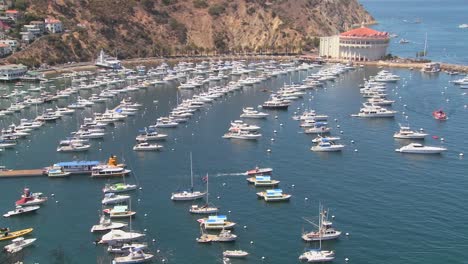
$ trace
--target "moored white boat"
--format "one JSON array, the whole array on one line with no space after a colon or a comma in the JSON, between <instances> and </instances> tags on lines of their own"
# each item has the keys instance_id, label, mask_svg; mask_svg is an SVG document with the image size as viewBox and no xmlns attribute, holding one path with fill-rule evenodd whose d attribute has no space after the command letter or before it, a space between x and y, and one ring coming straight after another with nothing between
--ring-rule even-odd
<instances>
[{"instance_id":1,"label":"moored white boat","mask_svg":"<svg viewBox=\"0 0 468 264\"><path fill-rule=\"evenodd\" d=\"M38 239L34 238L26 239L22 237L19 237L11 241L14 242L4 247L5 251L11 254L17 253L26 247L31 245Z\"/></svg>"},{"instance_id":2,"label":"moored white boat","mask_svg":"<svg viewBox=\"0 0 468 264\"><path fill-rule=\"evenodd\" d=\"M441 147L429 146L425 146L421 144L417 143L411 143L398 149L395 149L396 152L404 153L423 154L439 154L447 150L446 148Z\"/></svg>"}]
</instances>

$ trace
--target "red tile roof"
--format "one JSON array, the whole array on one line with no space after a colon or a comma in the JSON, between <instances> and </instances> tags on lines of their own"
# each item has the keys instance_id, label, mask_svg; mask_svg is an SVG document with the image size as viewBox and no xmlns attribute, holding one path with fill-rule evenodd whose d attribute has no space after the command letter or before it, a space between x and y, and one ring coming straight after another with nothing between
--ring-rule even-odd
<instances>
[{"instance_id":1,"label":"red tile roof","mask_svg":"<svg viewBox=\"0 0 468 264\"><path fill-rule=\"evenodd\" d=\"M16 10L15 10L7 10L6 13L9 14L16 14L20 12Z\"/></svg>"},{"instance_id":2,"label":"red tile roof","mask_svg":"<svg viewBox=\"0 0 468 264\"><path fill-rule=\"evenodd\" d=\"M388 33L386 32L380 32L373 29L368 28L364 27L360 27L340 34L340 36L347 37L352 37L371 38L388 38Z\"/></svg>"}]
</instances>

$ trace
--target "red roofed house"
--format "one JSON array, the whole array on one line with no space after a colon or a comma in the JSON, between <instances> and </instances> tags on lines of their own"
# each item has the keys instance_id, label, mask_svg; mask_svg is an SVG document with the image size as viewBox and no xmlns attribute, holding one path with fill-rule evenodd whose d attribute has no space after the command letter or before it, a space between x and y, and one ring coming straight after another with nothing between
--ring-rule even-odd
<instances>
[{"instance_id":1,"label":"red roofed house","mask_svg":"<svg viewBox=\"0 0 468 264\"><path fill-rule=\"evenodd\" d=\"M62 22L59 20L52 18L46 18L44 22L45 22L45 27L47 31L53 34L57 33L61 33L63 31Z\"/></svg>"},{"instance_id":2,"label":"red roofed house","mask_svg":"<svg viewBox=\"0 0 468 264\"><path fill-rule=\"evenodd\" d=\"M20 16L20 12L17 10L6 10L5 13L6 16L11 18L16 21L19 17Z\"/></svg>"},{"instance_id":3,"label":"red roofed house","mask_svg":"<svg viewBox=\"0 0 468 264\"><path fill-rule=\"evenodd\" d=\"M389 36L387 32L381 32L363 26L343 33L339 35L328 37L322 37L320 40L320 56L328 58L342 59L354 61L369 61L378 60L385 56L386 54L389 43Z\"/></svg>"}]
</instances>

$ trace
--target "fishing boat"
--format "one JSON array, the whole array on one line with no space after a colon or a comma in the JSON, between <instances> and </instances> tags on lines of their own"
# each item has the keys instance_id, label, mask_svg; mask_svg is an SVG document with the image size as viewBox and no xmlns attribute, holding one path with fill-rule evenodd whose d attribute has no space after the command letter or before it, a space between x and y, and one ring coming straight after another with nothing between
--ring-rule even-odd
<instances>
[{"instance_id":1,"label":"fishing boat","mask_svg":"<svg viewBox=\"0 0 468 264\"><path fill-rule=\"evenodd\" d=\"M248 182L253 184L257 187L272 187L276 186L281 182L277 180L272 180L270 176L255 176L253 177L247 178L247 180Z\"/></svg>"},{"instance_id":2,"label":"fishing boat","mask_svg":"<svg viewBox=\"0 0 468 264\"><path fill-rule=\"evenodd\" d=\"M183 201L194 200L203 198L206 194L206 192L194 191L193 188L194 188L193 183L193 172L192 157L192 153L190 153L190 167L191 185L190 189L185 191L172 193L171 198L171 200L176 201Z\"/></svg>"},{"instance_id":3,"label":"fishing boat","mask_svg":"<svg viewBox=\"0 0 468 264\"><path fill-rule=\"evenodd\" d=\"M207 230L213 230L232 229L236 224L236 223L228 221L227 222L227 217L224 215L217 215L213 216L208 216L208 218L204 218L196 220L200 223L201 226Z\"/></svg>"},{"instance_id":4,"label":"fishing boat","mask_svg":"<svg viewBox=\"0 0 468 264\"><path fill-rule=\"evenodd\" d=\"M327 240L331 240L339 238L342 232L334 229L332 226L332 222L328 220L329 211L325 210L320 204L319 211L319 221L318 225L309 220L305 218L303 219L310 223L319 228L317 231L304 232L302 235L302 239L307 242L316 241Z\"/></svg>"},{"instance_id":5,"label":"fishing boat","mask_svg":"<svg viewBox=\"0 0 468 264\"><path fill-rule=\"evenodd\" d=\"M120 205L118 206L114 206L113 208L109 209L104 209L103 212L109 215L110 218L125 218L132 217L137 213L134 211L129 210L128 206L124 205Z\"/></svg>"},{"instance_id":6,"label":"fishing boat","mask_svg":"<svg viewBox=\"0 0 468 264\"><path fill-rule=\"evenodd\" d=\"M22 207L35 205L39 205L44 203L47 201L47 197L45 197L41 194L43 193L31 193L29 189L30 188L25 188L22 195L20 200L16 201L16 206L20 206Z\"/></svg>"},{"instance_id":7,"label":"fishing boat","mask_svg":"<svg viewBox=\"0 0 468 264\"><path fill-rule=\"evenodd\" d=\"M31 213L36 211L41 208L39 207L41 206L27 206L23 207L19 206L14 210L10 211L3 215L3 216L7 218L8 217L24 214Z\"/></svg>"},{"instance_id":8,"label":"fishing boat","mask_svg":"<svg viewBox=\"0 0 468 264\"><path fill-rule=\"evenodd\" d=\"M123 264L138 263L142 263L150 261L154 256L155 255L145 253L140 249L131 249L130 253L126 256L120 257L115 257L112 263L117 264Z\"/></svg>"},{"instance_id":9,"label":"fishing boat","mask_svg":"<svg viewBox=\"0 0 468 264\"><path fill-rule=\"evenodd\" d=\"M130 198L130 196L128 195L117 195L114 193L105 193L104 198L102 201L103 206L104 205L115 204L128 201Z\"/></svg>"},{"instance_id":10,"label":"fishing boat","mask_svg":"<svg viewBox=\"0 0 468 264\"><path fill-rule=\"evenodd\" d=\"M437 110L432 113L432 115L436 120L440 120L443 121L448 119L448 118L445 112L441 109Z\"/></svg>"},{"instance_id":11,"label":"fishing boat","mask_svg":"<svg viewBox=\"0 0 468 264\"><path fill-rule=\"evenodd\" d=\"M106 184L102 191L105 193L118 193L130 191L135 190L137 189L137 185L128 184L124 183L116 183L114 184Z\"/></svg>"},{"instance_id":12,"label":"fishing boat","mask_svg":"<svg viewBox=\"0 0 468 264\"><path fill-rule=\"evenodd\" d=\"M271 174L273 170L272 168L259 168L258 166L254 168L254 169L246 171L246 173L248 176L263 175L267 174Z\"/></svg>"},{"instance_id":13,"label":"fishing boat","mask_svg":"<svg viewBox=\"0 0 468 264\"><path fill-rule=\"evenodd\" d=\"M65 172L63 168L64 167L53 166L47 170L47 173L48 177L53 178L61 178L69 176L72 173L70 172Z\"/></svg>"},{"instance_id":14,"label":"fishing boat","mask_svg":"<svg viewBox=\"0 0 468 264\"><path fill-rule=\"evenodd\" d=\"M92 232L99 232L106 231L114 229L119 229L127 226L127 224L126 223L116 222L112 222L111 219L107 218L103 215L102 215L100 219L99 224L95 225L92 226L91 231Z\"/></svg>"},{"instance_id":15,"label":"fishing boat","mask_svg":"<svg viewBox=\"0 0 468 264\"><path fill-rule=\"evenodd\" d=\"M132 232L128 232L117 229L115 229L110 231L106 234L102 236L101 241L100 239L99 244L109 244L127 242L137 240L144 237L146 235L142 233Z\"/></svg>"},{"instance_id":16,"label":"fishing boat","mask_svg":"<svg viewBox=\"0 0 468 264\"><path fill-rule=\"evenodd\" d=\"M0 228L0 241L8 240L12 239L29 234L30 233L33 231L33 228L31 228L15 231L11 231L7 228Z\"/></svg>"},{"instance_id":17,"label":"fishing boat","mask_svg":"<svg viewBox=\"0 0 468 264\"><path fill-rule=\"evenodd\" d=\"M203 205L192 205L189 210L190 213L197 214L211 214L216 213L220 210L219 209L218 207L210 206L209 201L209 178L208 173L204 179L205 180L206 178L206 203Z\"/></svg>"},{"instance_id":18,"label":"fishing boat","mask_svg":"<svg viewBox=\"0 0 468 264\"><path fill-rule=\"evenodd\" d=\"M396 152L404 153L421 154L439 154L447 150L446 148L441 147L429 146L425 146L421 144L417 143L411 143L398 149L395 149Z\"/></svg>"},{"instance_id":19,"label":"fishing boat","mask_svg":"<svg viewBox=\"0 0 468 264\"><path fill-rule=\"evenodd\" d=\"M134 151L157 151L163 148L163 146L161 145L155 144L151 144L145 141L141 142L138 142L133 148Z\"/></svg>"},{"instance_id":20,"label":"fishing boat","mask_svg":"<svg viewBox=\"0 0 468 264\"><path fill-rule=\"evenodd\" d=\"M110 244L107 249L107 250L109 253L120 254L124 254L128 253L132 250L134 250L138 248L141 249L145 249L149 246L147 244L143 243L132 242L130 243L124 243Z\"/></svg>"},{"instance_id":21,"label":"fishing boat","mask_svg":"<svg viewBox=\"0 0 468 264\"><path fill-rule=\"evenodd\" d=\"M248 256L249 254L248 252L241 250L227 250L223 252L223 257L234 258L244 258Z\"/></svg>"},{"instance_id":22,"label":"fishing boat","mask_svg":"<svg viewBox=\"0 0 468 264\"><path fill-rule=\"evenodd\" d=\"M263 199L267 202L272 202L289 201L289 200L291 196L290 194L284 194L282 190L280 189L270 189L272 190L261 191L263 192L258 192L257 195L258 197Z\"/></svg>"},{"instance_id":23,"label":"fishing boat","mask_svg":"<svg viewBox=\"0 0 468 264\"><path fill-rule=\"evenodd\" d=\"M4 247L4 250L9 253L12 254L16 253L33 244L37 239L35 238L26 239L23 237L19 237L17 238L12 240L13 243L8 245Z\"/></svg>"}]
</instances>

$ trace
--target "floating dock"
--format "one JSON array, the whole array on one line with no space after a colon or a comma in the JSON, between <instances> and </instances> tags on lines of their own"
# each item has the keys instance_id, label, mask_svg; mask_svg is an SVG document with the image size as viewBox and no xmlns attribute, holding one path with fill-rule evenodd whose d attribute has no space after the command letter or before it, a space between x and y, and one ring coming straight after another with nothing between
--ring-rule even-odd
<instances>
[{"instance_id":1,"label":"floating dock","mask_svg":"<svg viewBox=\"0 0 468 264\"><path fill-rule=\"evenodd\" d=\"M44 170L42 169L31 169L27 170L10 170L0 171L0 178L10 178L25 177L29 177L48 176L42 172L44 172Z\"/></svg>"}]
</instances>

